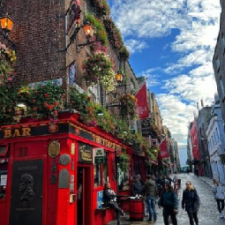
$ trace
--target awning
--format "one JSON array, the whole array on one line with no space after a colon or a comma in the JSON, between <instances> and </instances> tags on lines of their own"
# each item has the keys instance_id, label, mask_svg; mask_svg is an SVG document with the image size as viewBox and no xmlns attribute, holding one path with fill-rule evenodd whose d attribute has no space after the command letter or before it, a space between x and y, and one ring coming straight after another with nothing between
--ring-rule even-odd
<instances>
[{"instance_id":1,"label":"awning","mask_svg":"<svg viewBox=\"0 0 225 225\"><path fill-rule=\"evenodd\" d=\"M159 165L157 164L159 163L153 160L149 159L149 162L155 165Z\"/></svg>"}]
</instances>

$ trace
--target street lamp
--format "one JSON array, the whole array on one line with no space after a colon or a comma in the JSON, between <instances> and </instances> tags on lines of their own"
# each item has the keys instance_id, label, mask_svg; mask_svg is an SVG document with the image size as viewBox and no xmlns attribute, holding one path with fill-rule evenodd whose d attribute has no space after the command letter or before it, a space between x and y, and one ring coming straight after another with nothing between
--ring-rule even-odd
<instances>
[{"instance_id":1,"label":"street lamp","mask_svg":"<svg viewBox=\"0 0 225 225\"><path fill-rule=\"evenodd\" d=\"M0 17L0 26L2 31L3 31L5 32L0 32L0 35L4 37L12 46L15 49L16 48L15 43L8 38L8 34L13 28L15 23L14 22L8 15L9 14L4 15L6 16Z\"/></svg>"},{"instance_id":2,"label":"street lamp","mask_svg":"<svg viewBox=\"0 0 225 225\"><path fill-rule=\"evenodd\" d=\"M123 81L123 76L121 72L119 71L118 71L115 77L117 82L120 83Z\"/></svg>"},{"instance_id":3,"label":"street lamp","mask_svg":"<svg viewBox=\"0 0 225 225\"><path fill-rule=\"evenodd\" d=\"M0 18L0 23L1 29L5 31L7 35L8 33L8 32L12 30L14 25L14 21L6 14L6 15Z\"/></svg>"},{"instance_id":4,"label":"street lamp","mask_svg":"<svg viewBox=\"0 0 225 225\"><path fill-rule=\"evenodd\" d=\"M82 28L84 32L86 37L93 37L94 35L95 30L94 29L91 24L87 22L87 23L84 24Z\"/></svg>"}]
</instances>

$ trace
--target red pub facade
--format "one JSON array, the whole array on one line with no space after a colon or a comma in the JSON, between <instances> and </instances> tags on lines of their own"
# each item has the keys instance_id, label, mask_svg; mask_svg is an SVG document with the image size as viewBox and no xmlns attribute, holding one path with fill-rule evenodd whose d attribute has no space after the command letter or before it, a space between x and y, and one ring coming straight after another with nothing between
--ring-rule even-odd
<instances>
[{"instance_id":1,"label":"red pub facade","mask_svg":"<svg viewBox=\"0 0 225 225\"><path fill-rule=\"evenodd\" d=\"M110 182L112 187L116 191L120 189L120 194L130 194L129 190L131 169L121 183L123 187L118 187L118 179L119 175L116 161L117 155L122 151L127 151L131 156L131 149L123 144L119 142L119 140L97 128L92 128L86 127L77 120L77 114L67 115L60 119L54 130L51 129L48 121L23 123L13 126L7 126L3 127L0 133L0 147L1 151L0 160L0 191L0 209L1 213L0 220L0 225L12 225L19 224L28 225L32 224L39 225L101 225L105 224L114 218L114 211L109 209L103 211L102 207L102 192L104 188L104 182ZM96 161L95 150L103 150L104 155L103 157L104 161L96 163ZM128 203L124 202L121 206L126 210L128 209Z\"/></svg>"}]
</instances>

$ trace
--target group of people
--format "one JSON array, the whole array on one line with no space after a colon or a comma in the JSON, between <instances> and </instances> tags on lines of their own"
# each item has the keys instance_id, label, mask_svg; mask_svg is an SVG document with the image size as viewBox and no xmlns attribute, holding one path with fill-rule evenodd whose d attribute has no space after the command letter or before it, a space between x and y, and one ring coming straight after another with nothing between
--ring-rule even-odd
<instances>
[{"instance_id":1,"label":"group of people","mask_svg":"<svg viewBox=\"0 0 225 225\"><path fill-rule=\"evenodd\" d=\"M169 220L171 220L173 225L177 225L177 220L176 216L178 212L178 199L176 194L173 189L172 184L173 180L167 177L157 178L153 175L148 175L146 182L141 182L140 176L134 176L131 191L131 195L138 197L143 196L145 200L146 205L148 209L149 216L148 221L157 221L156 205L156 201L159 191L159 187L162 186L162 193L159 197L158 204L159 208L163 208L163 217L165 225L169 225ZM186 187L183 192L181 203L182 209L186 210L191 225L199 225L198 213L200 206L200 200L197 191L189 180L186 183ZM214 179L213 182L212 191L214 194L220 214L220 217L223 218L224 216L223 212L224 208L224 201L225 197L224 188L220 185L218 181ZM111 188L108 182L105 187L104 194L105 203L109 206L115 209L116 212L120 214L125 215L123 211L116 202L116 194Z\"/></svg>"}]
</instances>

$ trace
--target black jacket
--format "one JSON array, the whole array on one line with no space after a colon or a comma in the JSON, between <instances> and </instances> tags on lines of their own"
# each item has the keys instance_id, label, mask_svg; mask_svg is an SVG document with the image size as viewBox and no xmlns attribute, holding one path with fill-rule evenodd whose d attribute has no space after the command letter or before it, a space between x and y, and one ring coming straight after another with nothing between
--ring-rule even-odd
<instances>
[{"instance_id":1,"label":"black jacket","mask_svg":"<svg viewBox=\"0 0 225 225\"><path fill-rule=\"evenodd\" d=\"M132 196L133 196L137 195L135 194L142 195L142 186L140 182L138 181L139 182L134 182L132 183L132 187L131 192Z\"/></svg>"},{"instance_id":2,"label":"black jacket","mask_svg":"<svg viewBox=\"0 0 225 225\"><path fill-rule=\"evenodd\" d=\"M197 212L199 208L200 204L200 200L196 190L194 189L190 191L189 192L186 188L186 191L185 189L183 193L182 204L182 208L185 208L186 211L195 212Z\"/></svg>"}]
</instances>

